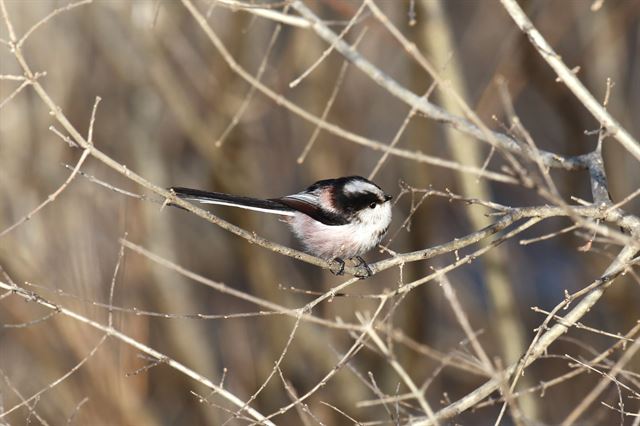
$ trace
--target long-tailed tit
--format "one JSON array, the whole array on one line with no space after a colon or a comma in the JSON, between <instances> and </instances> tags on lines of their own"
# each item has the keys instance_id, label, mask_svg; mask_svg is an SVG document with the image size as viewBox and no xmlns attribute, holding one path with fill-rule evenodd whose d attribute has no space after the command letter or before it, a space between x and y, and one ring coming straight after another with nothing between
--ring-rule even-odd
<instances>
[{"instance_id":1,"label":"long-tailed tit","mask_svg":"<svg viewBox=\"0 0 640 426\"><path fill-rule=\"evenodd\" d=\"M358 175L318 181L303 191L295 194L273 199L259 199L179 187L170 188L179 198L198 202L231 206L284 216L294 233L301 241L308 252L324 259L337 261L340 265L338 275L344 272L344 259L357 259L371 276L371 270L361 256L377 245L385 235L392 218L390 196L370 181Z\"/></svg>"}]
</instances>

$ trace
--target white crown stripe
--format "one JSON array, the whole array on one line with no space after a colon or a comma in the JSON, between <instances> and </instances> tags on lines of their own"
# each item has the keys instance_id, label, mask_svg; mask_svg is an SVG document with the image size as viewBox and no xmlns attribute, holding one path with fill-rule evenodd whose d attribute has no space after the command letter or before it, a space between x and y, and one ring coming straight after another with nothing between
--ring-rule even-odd
<instances>
[{"instance_id":1,"label":"white crown stripe","mask_svg":"<svg viewBox=\"0 0 640 426\"><path fill-rule=\"evenodd\" d=\"M377 194L381 192L379 188L372 184L371 183L358 180L352 181L346 184L343 189L345 193L364 193L368 192L372 193Z\"/></svg>"}]
</instances>

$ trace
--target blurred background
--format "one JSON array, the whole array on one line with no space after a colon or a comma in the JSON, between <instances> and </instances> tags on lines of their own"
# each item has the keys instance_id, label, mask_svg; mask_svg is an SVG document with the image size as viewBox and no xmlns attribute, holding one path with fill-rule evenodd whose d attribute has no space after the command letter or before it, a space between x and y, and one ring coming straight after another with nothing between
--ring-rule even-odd
<instances>
[{"instance_id":1,"label":"blurred background","mask_svg":"<svg viewBox=\"0 0 640 426\"><path fill-rule=\"evenodd\" d=\"M95 98L100 95L93 138L97 148L160 187L183 186L268 198L297 192L319 179L349 175L369 176L383 154L322 130L305 154L316 127L251 88L226 62L179 1L99 0L56 15L31 35L22 49L32 70L47 73L39 80L73 125L86 135ZM324 292L346 279L251 244L187 212L127 196L78 175L59 197L23 225L0 237L0 266L15 282L86 317L106 324L107 310L93 302L106 303L122 237L211 280L286 307L299 308L316 296L301 291ZM539 147L565 156L587 153L596 146L598 124L556 77L497 2L458 0L377 1L385 15L432 63L489 128L499 129L507 120L496 82L498 75L505 79L515 110ZM114 313L114 327L202 374L245 400L261 387L285 347L296 320L279 315L213 319L165 318L136 314L132 309L171 314L231 314L260 311L256 306L193 281L126 249L115 284L114 305L129 309ZM580 252L585 233L569 233L528 246L517 242L569 226L569 219L548 219L448 276L489 357L504 366L519 359L545 316L530 308L552 309L568 293L583 288L602 273L619 248L596 241L590 251ZM310 113L321 117L335 92L326 120L364 137L389 145L411 109L333 51L295 87L289 86L319 58L328 46L310 29L284 25L217 2L200 1L195 3L236 61L254 76L260 72L261 82ZM230 417L229 404L214 395L203 404L195 395L210 396L206 388L163 364L140 370L153 362L115 339L109 339L71 376L38 398L33 408L22 407L1 419L8 424L43 423L150 425L161 424L221 424ZM528 15L569 67L579 66L579 78L598 99L604 99L607 77L614 83L608 109L632 135L640 136L640 3L636 1L521 1ZM401 190L407 188L447 190L512 206L545 204L535 191L391 154L377 171L373 180L396 199L388 249L400 253L427 248L468 234L492 222L485 208ZM62 184L81 154L48 129L52 126L65 133L31 87L8 99L21 83L0 78L0 232L22 218ZM426 396L435 411L472 391L488 379L468 364L469 346L440 285L432 281L401 298L387 320L392 352L418 385L428 382ZM0 299L0 413L46 387L80 362L101 338L99 332L60 314L44 319L49 310L11 295ZM333 406L360 422L393 423L394 407L361 402L378 399L368 372L382 393L393 396L407 391L385 357L372 347L365 347L305 402L316 418L292 409L274 419L279 424L353 424ZM281 364L282 373L297 394L304 394L323 378L355 341L349 331L302 321ZM433 81L366 8L344 38L384 72L421 97ZM374 312L379 300L366 297L414 280L456 260L452 254L386 271L351 287L346 295L314 308L314 316L357 324L356 312ZM396 147L481 168L491 148L418 114L410 120ZM588 360L617 342L613 337L575 328L552 346L548 357L528 368L523 387L551 380L572 369L564 354ZM560 422L600 379L598 374L583 375L518 399L530 425ZM582 323L615 334L626 334L639 321L640 287L633 273L619 279ZM620 200L640 186L639 163L613 139L604 141L605 166L613 199ZM278 243L300 249L285 224L272 217L219 206L211 211L232 223ZM18 37L66 1L5 0L7 11ZM320 0L305 3L339 33L362 5L359 1ZM552 170L551 175L563 196L591 200L588 173ZM292 401L277 374L250 405L266 415ZM620 414L599 403L618 404L618 390L610 385L582 418L585 425L620 422ZM81 170L114 187L142 195L143 189L90 156ZM453 419L459 424L493 424L501 404L482 405ZM0 75L23 75L6 45L0 45ZM446 92L435 89L429 99L455 114L462 114ZM634 358L622 380L637 391L639 359ZM624 410L638 413L638 399L624 395ZM487 168L500 173L504 159L496 152ZM376 250L365 257L371 262L391 255ZM624 206L629 213L639 213L638 199ZM4 21L0 26L0 39L10 39ZM418 203L408 226L401 226ZM418 413L410 400L407 412Z\"/></svg>"}]
</instances>

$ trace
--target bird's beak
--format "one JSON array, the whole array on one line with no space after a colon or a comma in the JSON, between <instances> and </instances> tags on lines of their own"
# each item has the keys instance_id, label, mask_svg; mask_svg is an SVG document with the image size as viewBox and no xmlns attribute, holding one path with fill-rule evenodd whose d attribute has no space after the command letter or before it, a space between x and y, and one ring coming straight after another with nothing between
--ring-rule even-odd
<instances>
[{"instance_id":1,"label":"bird's beak","mask_svg":"<svg viewBox=\"0 0 640 426\"><path fill-rule=\"evenodd\" d=\"M393 197L393 196L385 194L384 198L385 202L388 201L390 201Z\"/></svg>"}]
</instances>

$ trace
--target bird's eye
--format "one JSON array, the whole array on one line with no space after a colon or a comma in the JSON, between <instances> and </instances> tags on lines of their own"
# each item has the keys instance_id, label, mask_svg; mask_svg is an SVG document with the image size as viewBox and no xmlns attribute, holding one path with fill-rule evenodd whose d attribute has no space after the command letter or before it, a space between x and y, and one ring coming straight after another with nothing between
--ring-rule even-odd
<instances>
[{"instance_id":1,"label":"bird's eye","mask_svg":"<svg viewBox=\"0 0 640 426\"><path fill-rule=\"evenodd\" d=\"M374 202L373 202L368 206L372 209L373 209L375 208L377 204Z\"/></svg>"}]
</instances>

